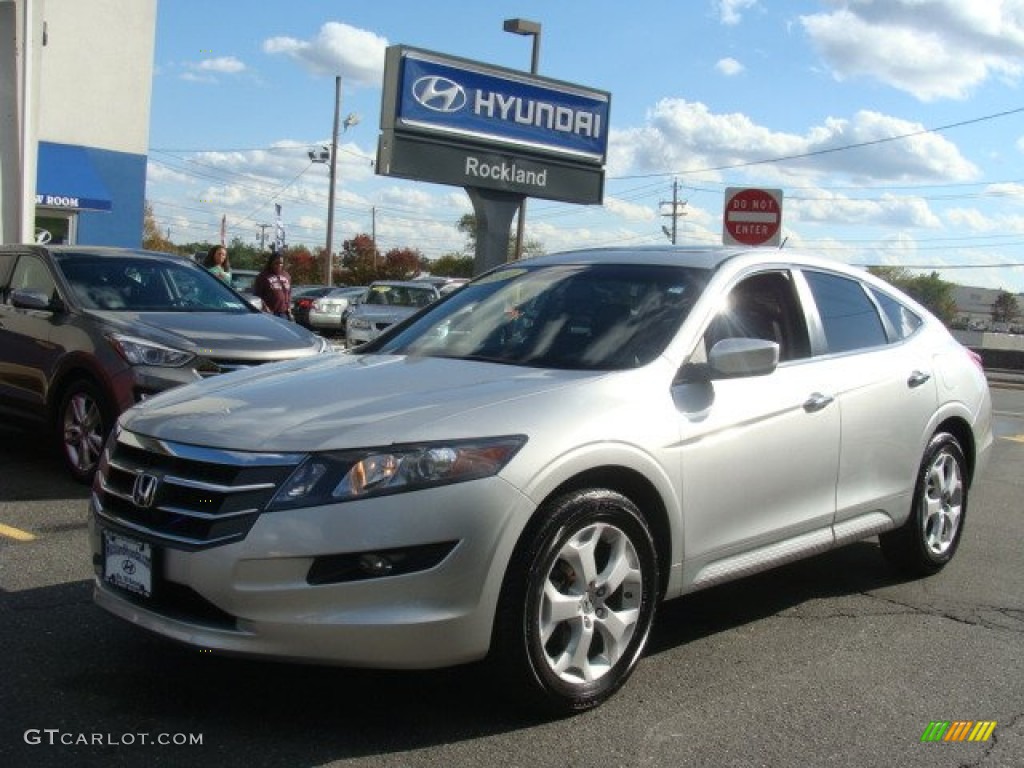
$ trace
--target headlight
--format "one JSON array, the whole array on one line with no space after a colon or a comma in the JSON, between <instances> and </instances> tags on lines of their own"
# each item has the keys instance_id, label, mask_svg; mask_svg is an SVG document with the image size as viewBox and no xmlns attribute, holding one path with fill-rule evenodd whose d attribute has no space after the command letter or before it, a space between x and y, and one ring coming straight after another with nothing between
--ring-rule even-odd
<instances>
[{"instance_id":1,"label":"headlight","mask_svg":"<svg viewBox=\"0 0 1024 768\"><path fill-rule=\"evenodd\" d=\"M107 337L119 354L131 365L141 365L163 367L183 367L196 357L191 353L169 347L150 341L120 334L112 333Z\"/></svg>"},{"instance_id":2,"label":"headlight","mask_svg":"<svg viewBox=\"0 0 1024 768\"><path fill-rule=\"evenodd\" d=\"M360 317L355 317L350 315L348 318L348 323L351 328L365 330L370 328L370 322Z\"/></svg>"},{"instance_id":3,"label":"headlight","mask_svg":"<svg viewBox=\"0 0 1024 768\"><path fill-rule=\"evenodd\" d=\"M308 457L279 489L269 506L271 510L285 508L313 506L468 481L496 475L526 442L526 436L506 436L477 440L397 446L386 449L314 454Z\"/></svg>"}]
</instances>

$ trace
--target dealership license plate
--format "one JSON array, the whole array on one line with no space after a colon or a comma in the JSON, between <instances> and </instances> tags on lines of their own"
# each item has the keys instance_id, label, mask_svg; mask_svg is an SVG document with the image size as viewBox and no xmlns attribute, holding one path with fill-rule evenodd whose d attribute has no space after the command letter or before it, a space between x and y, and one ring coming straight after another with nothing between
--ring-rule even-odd
<instances>
[{"instance_id":1,"label":"dealership license plate","mask_svg":"<svg viewBox=\"0 0 1024 768\"><path fill-rule=\"evenodd\" d=\"M150 597L152 592L153 550L150 544L143 542L108 531L103 531L104 547L104 580L114 586L145 597Z\"/></svg>"}]
</instances>

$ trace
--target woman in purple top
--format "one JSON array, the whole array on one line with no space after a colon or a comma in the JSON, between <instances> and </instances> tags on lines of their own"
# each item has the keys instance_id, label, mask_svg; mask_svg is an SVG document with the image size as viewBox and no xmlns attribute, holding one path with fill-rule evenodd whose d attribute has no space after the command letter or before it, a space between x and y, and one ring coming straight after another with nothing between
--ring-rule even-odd
<instances>
[{"instance_id":1,"label":"woman in purple top","mask_svg":"<svg viewBox=\"0 0 1024 768\"><path fill-rule=\"evenodd\" d=\"M285 271L283 255L276 251L271 253L264 268L255 279L252 292L263 301L265 311L286 319L291 319L291 282L289 274Z\"/></svg>"}]
</instances>

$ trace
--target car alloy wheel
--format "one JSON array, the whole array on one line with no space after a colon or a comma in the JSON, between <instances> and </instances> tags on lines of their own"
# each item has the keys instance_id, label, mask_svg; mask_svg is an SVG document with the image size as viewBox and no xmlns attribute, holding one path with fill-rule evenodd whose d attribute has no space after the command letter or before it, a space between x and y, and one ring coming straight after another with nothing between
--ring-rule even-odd
<instances>
[{"instance_id":1,"label":"car alloy wheel","mask_svg":"<svg viewBox=\"0 0 1024 768\"><path fill-rule=\"evenodd\" d=\"M592 489L574 492L544 505L537 513L538 527L527 531L507 574L495 633L494 658L503 668L514 692L530 704L557 714L580 712L598 705L620 688L632 672L644 648L653 619L658 586L658 567L653 541L645 520L632 502L616 492Z\"/></svg>"},{"instance_id":2,"label":"car alloy wheel","mask_svg":"<svg viewBox=\"0 0 1024 768\"><path fill-rule=\"evenodd\" d=\"M948 433L939 433L933 437L926 450L919 470L910 518L901 528L879 535L881 547L885 558L900 571L911 576L921 576L933 574L945 566L954 556L962 534L968 505L967 464L958 440Z\"/></svg>"},{"instance_id":3,"label":"car alloy wheel","mask_svg":"<svg viewBox=\"0 0 1024 768\"><path fill-rule=\"evenodd\" d=\"M83 483L91 482L111 423L110 410L98 389L91 381L79 379L69 385L63 396L58 425L58 436L63 457L74 479Z\"/></svg>"}]
</instances>

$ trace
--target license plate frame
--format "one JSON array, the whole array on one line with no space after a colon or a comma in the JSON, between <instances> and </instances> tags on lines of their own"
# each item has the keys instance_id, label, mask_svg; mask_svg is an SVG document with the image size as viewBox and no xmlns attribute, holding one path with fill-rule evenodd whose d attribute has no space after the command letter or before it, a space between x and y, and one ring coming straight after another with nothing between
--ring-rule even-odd
<instances>
[{"instance_id":1,"label":"license plate frame","mask_svg":"<svg viewBox=\"0 0 1024 768\"><path fill-rule=\"evenodd\" d=\"M103 530L103 579L108 584L143 598L151 598L153 594L153 570L155 550L151 544L110 530Z\"/></svg>"}]
</instances>

